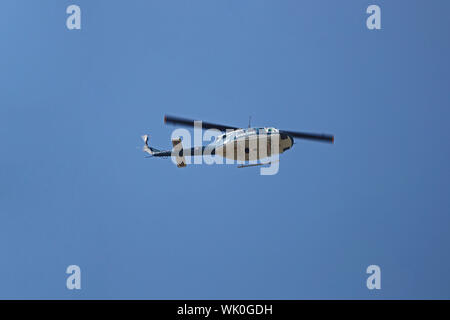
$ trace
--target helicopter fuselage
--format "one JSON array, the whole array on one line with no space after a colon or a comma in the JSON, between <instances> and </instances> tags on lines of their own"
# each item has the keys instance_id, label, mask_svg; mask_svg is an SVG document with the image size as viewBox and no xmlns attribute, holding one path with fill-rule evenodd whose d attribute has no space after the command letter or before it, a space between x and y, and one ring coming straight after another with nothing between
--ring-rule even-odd
<instances>
[{"instance_id":1,"label":"helicopter fuselage","mask_svg":"<svg viewBox=\"0 0 450 320\"><path fill-rule=\"evenodd\" d=\"M294 139L290 136L280 132L274 128L248 128L242 129L231 130L223 134L216 137L215 141L205 146L200 146L189 148L182 148L181 140L173 140L173 150L169 151L155 151L151 152L152 156L157 157L162 157L177 156L175 157L191 156L214 155L221 156L228 159L240 161L251 161L260 160L277 154L281 154L292 147Z\"/></svg>"},{"instance_id":2,"label":"helicopter fuselage","mask_svg":"<svg viewBox=\"0 0 450 320\"><path fill-rule=\"evenodd\" d=\"M274 128L249 128L247 129L239 129L228 132L218 137L212 144L205 147L205 151L212 151L212 147L214 150L214 154L220 155L228 159L240 161L251 161L258 160L278 154L280 154L292 147L293 143L293 138L285 134L280 134L278 130Z\"/></svg>"}]
</instances>

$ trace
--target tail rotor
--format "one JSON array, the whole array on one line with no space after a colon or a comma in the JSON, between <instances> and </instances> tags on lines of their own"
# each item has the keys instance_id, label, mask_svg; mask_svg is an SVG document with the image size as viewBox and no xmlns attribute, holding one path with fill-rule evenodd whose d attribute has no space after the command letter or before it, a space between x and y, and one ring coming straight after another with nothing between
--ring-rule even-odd
<instances>
[{"instance_id":1,"label":"tail rotor","mask_svg":"<svg viewBox=\"0 0 450 320\"><path fill-rule=\"evenodd\" d=\"M149 146L148 142L149 138L149 135L144 135L140 137L143 139L143 140L145 144L142 149L145 152L151 155L152 156L156 154L154 153L159 153L162 151L160 150L159 150L150 146Z\"/></svg>"},{"instance_id":2,"label":"tail rotor","mask_svg":"<svg viewBox=\"0 0 450 320\"><path fill-rule=\"evenodd\" d=\"M145 144L146 145L144 145L142 150L147 153L151 155L153 155L153 151L151 147L148 145L148 141L149 137L148 135L143 135L142 138Z\"/></svg>"}]
</instances>

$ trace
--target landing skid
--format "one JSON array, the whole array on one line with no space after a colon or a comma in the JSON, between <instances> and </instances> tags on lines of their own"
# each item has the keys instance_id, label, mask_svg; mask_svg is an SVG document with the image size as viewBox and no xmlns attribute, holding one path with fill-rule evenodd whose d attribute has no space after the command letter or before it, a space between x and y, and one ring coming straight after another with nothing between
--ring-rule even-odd
<instances>
[{"instance_id":1,"label":"landing skid","mask_svg":"<svg viewBox=\"0 0 450 320\"><path fill-rule=\"evenodd\" d=\"M238 165L237 168L256 167L255 166L271 165L273 163L279 162L279 160L275 160L277 161L273 161L264 163L251 164L243 165Z\"/></svg>"}]
</instances>

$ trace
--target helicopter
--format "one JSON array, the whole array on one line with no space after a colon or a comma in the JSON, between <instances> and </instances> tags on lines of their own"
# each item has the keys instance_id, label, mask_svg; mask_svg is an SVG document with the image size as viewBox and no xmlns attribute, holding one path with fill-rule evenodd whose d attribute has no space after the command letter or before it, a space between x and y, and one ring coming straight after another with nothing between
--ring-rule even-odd
<instances>
[{"instance_id":1,"label":"helicopter","mask_svg":"<svg viewBox=\"0 0 450 320\"><path fill-rule=\"evenodd\" d=\"M227 159L238 161L258 161L268 157L281 154L290 149L294 144L294 139L303 139L328 143L334 143L334 135L328 134L321 134L282 130L272 127L251 127L249 122L248 128L244 128L188 119L180 117L164 115L164 123L167 124L198 128L209 130L212 129L219 134L213 142L205 146L197 146L189 148L183 148L182 141L180 137L172 139L173 150L159 150L149 145L149 135L142 135L144 143L143 151L150 155L146 157L175 157L178 168L186 167L186 156L190 156L217 155ZM271 161L266 163L246 164L239 165L238 168L258 166L258 165L271 164Z\"/></svg>"}]
</instances>

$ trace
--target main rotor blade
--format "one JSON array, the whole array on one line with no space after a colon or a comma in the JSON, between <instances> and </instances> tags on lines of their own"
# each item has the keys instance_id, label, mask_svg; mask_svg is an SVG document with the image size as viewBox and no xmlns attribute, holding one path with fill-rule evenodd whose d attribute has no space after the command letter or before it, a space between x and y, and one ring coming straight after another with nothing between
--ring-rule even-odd
<instances>
[{"instance_id":1,"label":"main rotor blade","mask_svg":"<svg viewBox=\"0 0 450 320\"><path fill-rule=\"evenodd\" d=\"M311 140L326 142L330 143L334 143L334 135L324 134L306 133L302 132L288 131L284 130L280 130L280 133L284 133L296 138Z\"/></svg>"},{"instance_id":2,"label":"main rotor blade","mask_svg":"<svg viewBox=\"0 0 450 320\"><path fill-rule=\"evenodd\" d=\"M194 120L184 118L165 115L164 118L164 123L169 124L187 126L194 127ZM237 127L229 126L211 123L202 121L202 129L216 129L221 131L225 131L228 129L233 129L231 130L240 129Z\"/></svg>"}]
</instances>

